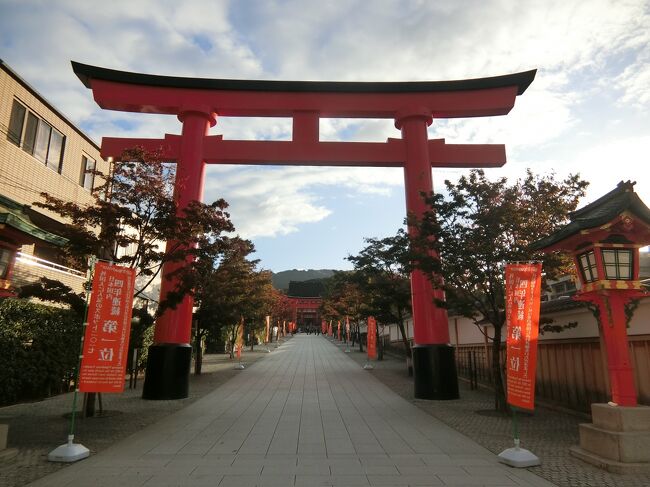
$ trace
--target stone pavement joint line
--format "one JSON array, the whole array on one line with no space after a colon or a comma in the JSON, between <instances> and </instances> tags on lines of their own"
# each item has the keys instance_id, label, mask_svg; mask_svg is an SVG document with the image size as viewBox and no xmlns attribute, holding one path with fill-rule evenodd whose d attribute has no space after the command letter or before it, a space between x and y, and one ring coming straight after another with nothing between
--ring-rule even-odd
<instances>
[{"instance_id":1,"label":"stone pavement joint line","mask_svg":"<svg viewBox=\"0 0 650 487\"><path fill-rule=\"evenodd\" d=\"M91 486L145 487L190 486L205 487L292 486L519 486L546 487L552 484L524 469L513 469L498 463L495 455L422 411L386 387L323 336L298 335L200 400L99 453L30 484L35 487Z\"/></svg>"}]
</instances>

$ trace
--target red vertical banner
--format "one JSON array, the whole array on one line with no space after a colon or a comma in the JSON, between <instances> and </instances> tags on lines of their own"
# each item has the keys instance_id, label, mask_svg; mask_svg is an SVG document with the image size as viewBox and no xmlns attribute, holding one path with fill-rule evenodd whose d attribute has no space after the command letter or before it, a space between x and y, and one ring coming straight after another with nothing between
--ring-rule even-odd
<instances>
[{"instance_id":1,"label":"red vertical banner","mask_svg":"<svg viewBox=\"0 0 650 487\"><path fill-rule=\"evenodd\" d=\"M345 327L346 336L346 340L349 344L350 340L350 327L349 318L350 317L346 316Z\"/></svg>"},{"instance_id":2,"label":"red vertical banner","mask_svg":"<svg viewBox=\"0 0 650 487\"><path fill-rule=\"evenodd\" d=\"M95 267L85 333L79 379L79 392L120 392L124 390L131 322L135 277L135 269L111 265L103 262L98 262Z\"/></svg>"},{"instance_id":3,"label":"red vertical banner","mask_svg":"<svg viewBox=\"0 0 650 487\"><path fill-rule=\"evenodd\" d=\"M505 269L506 289L507 359L507 400L510 405L530 410L534 409L536 362L540 307L542 263L532 263L530 264L508 264Z\"/></svg>"},{"instance_id":4,"label":"red vertical banner","mask_svg":"<svg viewBox=\"0 0 650 487\"><path fill-rule=\"evenodd\" d=\"M327 325L325 320L322 320L321 325L321 332L324 336L326 334L327 330Z\"/></svg>"},{"instance_id":5,"label":"red vertical banner","mask_svg":"<svg viewBox=\"0 0 650 487\"><path fill-rule=\"evenodd\" d=\"M270 335L270 316L267 315L265 318L265 343L269 343Z\"/></svg>"},{"instance_id":6,"label":"red vertical banner","mask_svg":"<svg viewBox=\"0 0 650 487\"><path fill-rule=\"evenodd\" d=\"M374 317L369 317L367 323L367 355L369 360L377 358L377 347L376 349L377 341L377 326L376 321Z\"/></svg>"},{"instance_id":7,"label":"red vertical banner","mask_svg":"<svg viewBox=\"0 0 650 487\"><path fill-rule=\"evenodd\" d=\"M341 324L340 319L337 323L337 338L340 342L341 338Z\"/></svg>"},{"instance_id":8,"label":"red vertical banner","mask_svg":"<svg viewBox=\"0 0 650 487\"><path fill-rule=\"evenodd\" d=\"M333 336L332 323L331 319L328 326L328 336Z\"/></svg>"}]
</instances>

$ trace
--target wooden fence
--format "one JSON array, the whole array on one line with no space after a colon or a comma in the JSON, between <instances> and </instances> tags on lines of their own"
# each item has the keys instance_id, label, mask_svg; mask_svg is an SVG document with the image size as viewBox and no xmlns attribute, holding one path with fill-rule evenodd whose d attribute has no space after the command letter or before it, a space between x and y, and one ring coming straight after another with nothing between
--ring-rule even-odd
<instances>
[{"instance_id":1,"label":"wooden fence","mask_svg":"<svg viewBox=\"0 0 650 487\"><path fill-rule=\"evenodd\" d=\"M541 401L558 405L579 411L590 412L590 404L596 402L607 402L610 398L605 354L598 338L570 340L549 340L538 343L538 358L536 378L536 398ZM492 386L491 359L492 353L491 346L479 345L461 345L456 348L457 367L459 376L468 380L474 380L485 386ZM629 336L631 359L635 373L639 402L650 406L650 336ZM505 346L501 351L503 363Z\"/></svg>"}]
</instances>

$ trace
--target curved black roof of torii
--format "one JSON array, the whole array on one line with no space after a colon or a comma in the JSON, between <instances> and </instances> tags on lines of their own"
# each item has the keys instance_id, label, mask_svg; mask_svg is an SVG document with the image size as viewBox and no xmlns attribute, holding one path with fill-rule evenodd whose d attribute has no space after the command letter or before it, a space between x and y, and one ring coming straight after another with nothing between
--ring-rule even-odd
<instances>
[{"instance_id":1,"label":"curved black roof of torii","mask_svg":"<svg viewBox=\"0 0 650 487\"><path fill-rule=\"evenodd\" d=\"M517 94L522 95L535 78L536 70L532 70L513 74L491 77L446 81L373 82L292 81L220 79L196 78L154 75L122 71L93 66L72 61L73 71L87 88L91 88L90 80L94 79L122 83L158 87L237 91L295 92L366 93L414 93L479 90L517 86Z\"/></svg>"},{"instance_id":2,"label":"curved black roof of torii","mask_svg":"<svg viewBox=\"0 0 650 487\"><path fill-rule=\"evenodd\" d=\"M634 183L621 181L616 188L588 205L569 214L570 223L560 229L556 232L532 244L533 250L542 250L552 246L584 230L592 229L607 224L625 211L629 211L646 225L650 225L650 210L633 190Z\"/></svg>"}]
</instances>

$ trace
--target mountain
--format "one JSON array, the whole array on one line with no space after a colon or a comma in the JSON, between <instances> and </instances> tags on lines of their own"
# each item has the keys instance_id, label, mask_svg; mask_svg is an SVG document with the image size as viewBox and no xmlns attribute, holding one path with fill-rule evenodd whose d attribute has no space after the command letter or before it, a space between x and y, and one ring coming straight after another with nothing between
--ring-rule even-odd
<instances>
[{"instance_id":1,"label":"mountain","mask_svg":"<svg viewBox=\"0 0 650 487\"><path fill-rule=\"evenodd\" d=\"M331 277L336 271L331 269L317 269L302 270L294 269L292 270L287 270L272 274L272 281L275 288L278 289L284 290L288 289L290 281L306 281L316 279L322 279Z\"/></svg>"}]
</instances>

